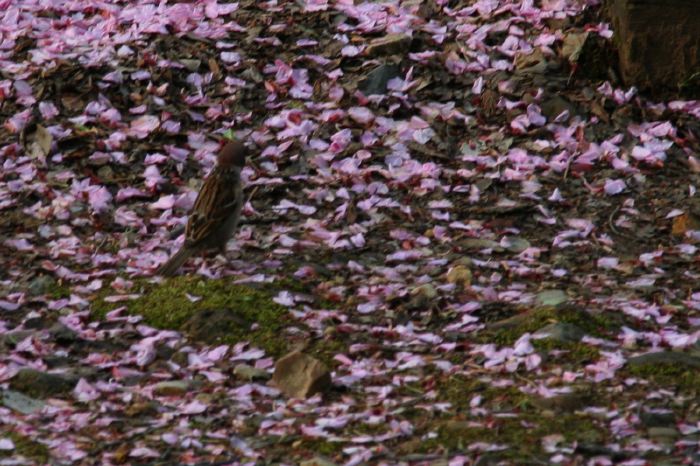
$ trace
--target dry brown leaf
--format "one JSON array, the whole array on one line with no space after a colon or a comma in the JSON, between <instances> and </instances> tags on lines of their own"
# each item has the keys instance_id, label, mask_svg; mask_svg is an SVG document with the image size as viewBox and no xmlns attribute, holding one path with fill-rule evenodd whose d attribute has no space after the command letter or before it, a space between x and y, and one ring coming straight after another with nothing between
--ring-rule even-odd
<instances>
[{"instance_id":1,"label":"dry brown leaf","mask_svg":"<svg viewBox=\"0 0 700 466\"><path fill-rule=\"evenodd\" d=\"M51 150L51 146L53 141L53 138L51 134L47 129L40 125L37 125L33 132L26 134L24 145L25 153L32 158L42 158L48 156Z\"/></svg>"}]
</instances>

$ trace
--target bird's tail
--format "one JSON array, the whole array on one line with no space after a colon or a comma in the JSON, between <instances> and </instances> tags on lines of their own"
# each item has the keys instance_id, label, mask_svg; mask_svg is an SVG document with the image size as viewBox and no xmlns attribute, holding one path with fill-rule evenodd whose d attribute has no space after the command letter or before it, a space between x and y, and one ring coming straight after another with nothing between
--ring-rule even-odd
<instances>
[{"instance_id":1,"label":"bird's tail","mask_svg":"<svg viewBox=\"0 0 700 466\"><path fill-rule=\"evenodd\" d=\"M157 269L156 274L168 277L169 276L173 276L177 271L190 257L194 253L193 249L186 247L182 247L179 251L172 256L168 261Z\"/></svg>"}]
</instances>

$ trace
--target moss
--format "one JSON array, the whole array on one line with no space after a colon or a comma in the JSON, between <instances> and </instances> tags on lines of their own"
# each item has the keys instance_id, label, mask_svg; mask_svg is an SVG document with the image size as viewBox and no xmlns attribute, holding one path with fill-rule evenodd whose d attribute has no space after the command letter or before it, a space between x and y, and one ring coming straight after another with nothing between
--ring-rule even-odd
<instances>
[{"instance_id":1,"label":"moss","mask_svg":"<svg viewBox=\"0 0 700 466\"><path fill-rule=\"evenodd\" d=\"M336 334L331 338L327 338L320 340L314 340L305 350L306 353L315 357L331 368L335 364L334 357L339 354L347 352L348 348L346 341Z\"/></svg>"},{"instance_id":2,"label":"moss","mask_svg":"<svg viewBox=\"0 0 700 466\"><path fill-rule=\"evenodd\" d=\"M495 343L501 345L511 345L525 333L533 333L549 324L558 322L572 324L582 329L586 334L600 337L604 336L611 330L618 327L616 323L599 315L595 315L570 305L558 307L540 307L510 319L513 323L509 325L503 325L481 333L480 339L484 342Z\"/></svg>"},{"instance_id":3,"label":"moss","mask_svg":"<svg viewBox=\"0 0 700 466\"><path fill-rule=\"evenodd\" d=\"M463 450L473 443L482 442L492 443L507 446L507 450L503 452L503 458L518 459L537 457L544 458L548 455L542 448L541 439L550 435L559 434L564 437L565 442L598 443L604 440L602 430L591 417L572 414L559 415L548 417L542 416L538 413L521 414L516 417L492 418L487 421L481 421L482 425L471 426L467 421L452 421L444 422L437 431L438 435L433 442L433 448L439 446L450 451Z\"/></svg>"},{"instance_id":4,"label":"moss","mask_svg":"<svg viewBox=\"0 0 700 466\"><path fill-rule=\"evenodd\" d=\"M143 316L144 322L156 328L181 330L193 338L210 343L224 343L233 344L243 341L249 341L252 345L263 349L272 356L279 356L288 349L282 331L286 325L292 323L292 318L285 308L272 301L273 294L269 291L248 286L235 285L226 280L212 280L199 277L182 276L166 280L159 284L143 280L137 281L133 292L141 294L140 298L124 303L112 304L104 301L105 293L93 301L93 315L98 318L102 318L111 310L122 305L126 305L129 313ZM199 300L193 302L187 295L196 296Z\"/></svg>"},{"instance_id":5,"label":"moss","mask_svg":"<svg viewBox=\"0 0 700 466\"><path fill-rule=\"evenodd\" d=\"M470 403L473 397L479 395L482 397L482 405L489 404L494 409L500 410L519 409L526 407L529 400L529 396L520 391L516 386L496 388L492 387L489 383L478 379L471 379L461 376L454 376L449 378L446 382L440 384L439 393L439 399L450 402L453 408L457 412L462 412L470 410Z\"/></svg>"},{"instance_id":6,"label":"moss","mask_svg":"<svg viewBox=\"0 0 700 466\"><path fill-rule=\"evenodd\" d=\"M646 364L637 366L627 367L621 374L621 376L633 376L648 380L658 385L671 389L677 389L683 392L697 392L700 385L700 372L696 369L681 365L658 363L656 364Z\"/></svg>"},{"instance_id":7,"label":"moss","mask_svg":"<svg viewBox=\"0 0 700 466\"><path fill-rule=\"evenodd\" d=\"M332 457L340 453L345 444L344 442L332 442L328 440L320 439L309 439L305 438L294 444L295 451L300 452L305 450L316 455L321 455L329 457Z\"/></svg>"},{"instance_id":8,"label":"moss","mask_svg":"<svg viewBox=\"0 0 700 466\"><path fill-rule=\"evenodd\" d=\"M468 418L436 419L424 430L437 432L437 437L426 441L420 447L421 452L433 452L442 450L453 451L463 450L473 443L486 442L508 446L508 451L501 452L507 459L520 459L534 457L543 459L548 457L542 449L541 439L551 434L562 434L566 442L600 443L604 441L604 431L591 416L568 412L551 415L536 406L535 400L529 395L520 391L516 386L496 388L491 386L487 380L471 379L461 376L453 376L439 387L439 399L450 402L452 406L451 412L463 414L470 412L470 403L473 397L478 395L482 397L480 405L492 413L510 413L513 417Z\"/></svg>"},{"instance_id":9,"label":"moss","mask_svg":"<svg viewBox=\"0 0 700 466\"><path fill-rule=\"evenodd\" d=\"M60 299L69 298L71 293L70 286L61 282L54 282L48 289L46 294L49 297L56 300Z\"/></svg>"},{"instance_id":10,"label":"moss","mask_svg":"<svg viewBox=\"0 0 700 466\"><path fill-rule=\"evenodd\" d=\"M22 457L32 460L38 464L44 464L48 462L49 458L49 451L46 446L16 432L10 431L2 434L0 438L7 438L11 439L15 446L14 450L0 451L0 458L12 456L13 458Z\"/></svg>"},{"instance_id":11,"label":"moss","mask_svg":"<svg viewBox=\"0 0 700 466\"><path fill-rule=\"evenodd\" d=\"M595 361L599 359L600 353L596 347L581 343L561 342L547 337L546 339L532 340L533 347L539 352L546 353L553 351L564 351L556 357L557 361L563 361L576 364L578 365Z\"/></svg>"}]
</instances>

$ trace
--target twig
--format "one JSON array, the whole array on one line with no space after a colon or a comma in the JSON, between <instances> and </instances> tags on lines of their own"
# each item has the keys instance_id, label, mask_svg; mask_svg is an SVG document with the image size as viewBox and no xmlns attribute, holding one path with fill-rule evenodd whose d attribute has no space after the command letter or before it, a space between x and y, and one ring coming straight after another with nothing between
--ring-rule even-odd
<instances>
[{"instance_id":1,"label":"twig","mask_svg":"<svg viewBox=\"0 0 700 466\"><path fill-rule=\"evenodd\" d=\"M619 231L618 231L614 225L613 220L615 216L619 211L621 206L617 205L610 215L608 220L608 224L610 228L615 234L620 235Z\"/></svg>"},{"instance_id":2,"label":"twig","mask_svg":"<svg viewBox=\"0 0 700 466\"><path fill-rule=\"evenodd\" d=\"M255 194L256 194L259 189L259 186L255 186L250 194L247 199L246 203L249 203L252 199Z\"/></svg>"}]
</instances>

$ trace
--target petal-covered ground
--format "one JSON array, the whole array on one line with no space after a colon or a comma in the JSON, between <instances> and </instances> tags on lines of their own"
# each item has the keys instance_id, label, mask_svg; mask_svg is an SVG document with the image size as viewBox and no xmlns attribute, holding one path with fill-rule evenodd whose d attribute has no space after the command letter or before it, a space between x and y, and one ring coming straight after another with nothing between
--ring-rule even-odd
<instances>
[{"instance_id":1,"label":"petal-covered ground","mask_svg":"<svg viewBox=\"0 0 700 466\"><path fill-rule=\"evenodd\" d=\"M611 49L614 33L602 18L598 0L258 1L222 2L0 0L0 388L0 465L71 464L435 464L692 464L700 461L700 298L697 250L700 239L700 205L697 200L700 102L652 101L618 84ZM153 272L181 243L181 231L204 175L212 168L221 139L245 139L256 153L243 173L247 188L243 223L224 256L193 258L175 279L153 278ZM305 400L287 398L268 382L276 359L299 346L329 366L333 383L324 394Z\"/></svg>"}]
</instances>

